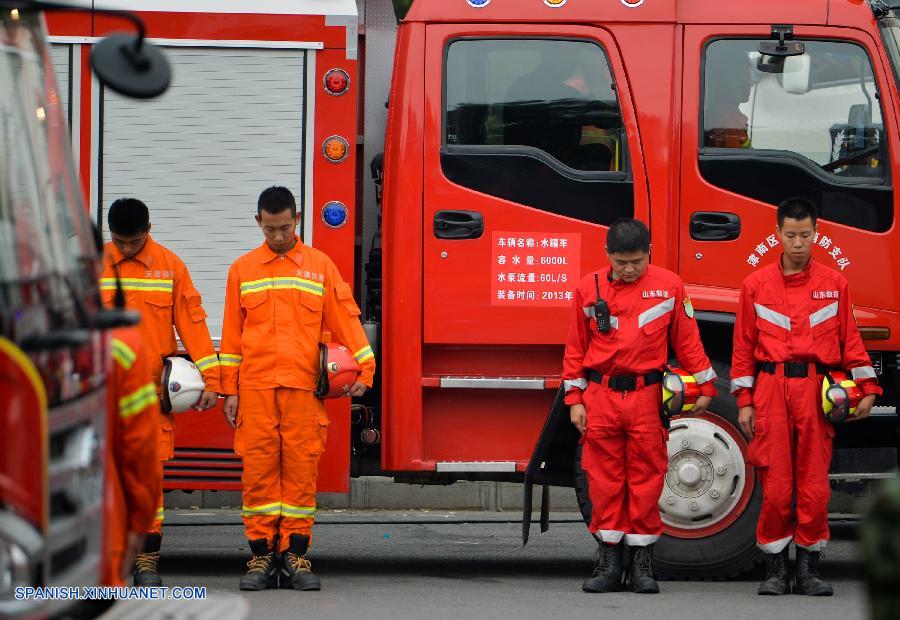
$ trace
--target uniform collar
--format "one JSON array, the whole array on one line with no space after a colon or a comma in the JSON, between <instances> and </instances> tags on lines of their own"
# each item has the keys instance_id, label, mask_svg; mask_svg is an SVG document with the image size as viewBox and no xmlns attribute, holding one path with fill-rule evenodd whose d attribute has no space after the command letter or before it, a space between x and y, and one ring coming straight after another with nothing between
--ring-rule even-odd
<instances>
[{"instance_id":1,"label":"uniform collar","mask_svg":"<svg viewBox=\"0 0 900 620\"><path fill-rule=\"evenodd\" d=\"M285 256L293 261L299 267L302 263L302 250L304 246L299 236L295 235L295 244L292 249L287 252ZM264 241L261 247L261 251L260 262L264 264L269 263L279 258L279 255L271 250L266 242Z\"/></svg>"},{"instance_id":2,"label":"uniform collar","mask_svg":"<svg viewBox=\"0 0 900 620\"><path fill-rule=\"evenodd\" d=\"M113 265L118 265L123 262L130 260L136 261L148 268L152 267L153 257L153 246L155 243L150 235L148 234L145 244L138 253L131 259L126 258L115 244L112 242L107 243L107 252L111 259Z\"/></svg>"},{"instance_id":3,"label":"uniform collar","mask_svg":"<svg viewBox=\"0 0 900 620\"><path fill-rule=\"evenodd\" d=\"M794 274L785 275L783 267L783 252L778 259L778 269L786 283L799 283L806 282L809 278L813 267L814 259L811 257L802 271Z\"/></svg>"},{"instance_id":4,"label":"uniform collar","mask_svg":"<svg viewBox=\"0 0 900 620\"><path fill-rule=\"evenodd\" d=\"M649 268L649 264L647 270L635 281L630 283L626 282L622 279L614 279L611 264L605 271L605 277L609 284L615 289L621 289L625 287L636 285L640 283L646 275Z\"/></svg>"}]
</instances>

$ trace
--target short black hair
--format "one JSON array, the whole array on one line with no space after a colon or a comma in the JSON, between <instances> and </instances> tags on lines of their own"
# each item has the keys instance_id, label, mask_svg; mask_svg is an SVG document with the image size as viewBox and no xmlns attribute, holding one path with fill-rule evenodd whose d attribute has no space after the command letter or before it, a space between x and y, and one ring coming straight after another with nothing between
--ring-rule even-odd
<instances>
[{"instance_id":1,"label":"short black hair","mask_svg":"<svg viewBox=\"0 0 900 620\"><path fill-rule=\"evenodd\" d=\"M292 216L296 216L297 212L296 202L294 196L290 190L283 186L271 186L263 191L260 195L258 201L258 215L263 211L272 214L277 214L289 209Z\"/></svg>"},{"instance_id":2,"label":"short black hair","mask_svg":"<svg viewBox=\"0 0 900 620\"><path fill-rule=\"evenodd\" d=\"M813 225L815 227L817 220L817 208L813 202L803 197L792 197L785 200L778 205L777 212L777 221L779 228L783 227L784 221L787 217L793 219L801 221L811 217Z\"/></svg>"},{"instance_id":3,"label":"short black hair","mask_svg":"<svg viewBox=\"0 0 900 620\"><path fill-rule=\"evenodd\" d=\"M644 222L631 218L622 218L617 220L611 225L607 234L606 249L608 254L640 252L649 253L650 249L650 233Z\"/></svg>"},{"instance_id":4,"label":"short black hair","mask_svg":"<svg viewBox=\"0 0 900 620\"><path fill-rule=\"evenodd\" d=\"M132 197L116 199L110 206L107 217L107 221L110 232L126 236L135 236L148 231L150 227L149 211L146 205L140 200Z\"/></svg>"}]
</instances>

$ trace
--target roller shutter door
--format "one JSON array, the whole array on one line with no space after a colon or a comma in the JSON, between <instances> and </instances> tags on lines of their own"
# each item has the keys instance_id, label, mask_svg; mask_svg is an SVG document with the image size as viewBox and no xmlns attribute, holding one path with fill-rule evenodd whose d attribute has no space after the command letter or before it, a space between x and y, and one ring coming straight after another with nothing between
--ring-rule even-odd
<instances>
[{"instance_id":1,"label":"roller shutter door","mask_svg":"<svg viewBox=\"0 0 900 620\"><path fill-rule=\"evenodd\" d=\"M61 105L64 114L71 124L69 106L71 75L71 61L70 56L72 46L67 44L52 44L50 48L51 58L54 68Z\"/></svg>"},{"instance_id":2,"label":"roller shutter door","mask_svg":"<svg viewBox=\"0 0 900 620\"><path fill-rule=\"evenodd\" d=\"M305 52L298 50L270 50L219 48L167 48L173 71L173 86L157 100L141 101L124 98L106 89L103 95L103 125L101 202L104 210L118 197L135 196L150 207L153 238L177 253L187 265L193 280L202 295L212 338L220 338L227 270L236 257L260 245L263 239L254 219L258 194L271 184L288 186L302 205L303 162L304 78Z\"/></svg>"}]
</instances>

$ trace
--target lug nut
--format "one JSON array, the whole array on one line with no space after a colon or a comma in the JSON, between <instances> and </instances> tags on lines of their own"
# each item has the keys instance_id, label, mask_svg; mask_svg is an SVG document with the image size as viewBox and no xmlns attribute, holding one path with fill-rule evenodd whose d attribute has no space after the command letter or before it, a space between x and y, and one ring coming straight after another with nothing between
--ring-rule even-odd
<instances>
[{"instance_id":1,"label":"lug nut","mask_svg":"<svg viewBox=\"0 0 900 620\"><path fill-rule=\"evenodd\" d=\"M725 475L726 471L726 467L723 465L719 465L716 469L716 473L721 476Z\"/></svg>"},{"instance_id":2,"label":"lug nut","mask_svg":"<svg viewBox=\"0 0 900 620\"><path fill-rule=\"evenodd\" d=\"M699 509L699 505L696 501L692 501L690 504L690 508L692 511L696 511Z\"/></svg>"},{"instance_id":3,"label":"lug nut","mask_svg":"<svg viewBox=\"0 0 900 620\"><path fill-rule=\"evenodd\" d=\"M707 445L703 448L703 452L708 455L709 455L713 454L714 450L713 446L711 445Z\"/></svg>"},{"instance_id":4,"label":"lug nut","mask_svg":"<svg viewBox=\"0 0 900 620\"><path fill-rule=\"evenodd\" d=\"M716 489L714 489L710 491L710 495L713 499L717 499L718 498L720 494L718 490Z\"/></svg>"},{"instance_id":5,"label":"lug nut","mask_svg":"<svg viewBox=\"0 0 900 620\"><path fill-rule=\"evenodd\" d=\"M682 447L684 448L688 448L690 445L690 441L686 439L682 439L681 444Z\"/></svg>"},{"instance_id":6,"label":"lug nut","mask_svg":"<svg viewBox=\"0 0 900 620\"><path fill-rule=\"evenodd\" d=\"M675 501L676 501L674 497L675 496L670 495L666 497L666 504L670 505L674 505Z\"/></svg>"}]
</instances>

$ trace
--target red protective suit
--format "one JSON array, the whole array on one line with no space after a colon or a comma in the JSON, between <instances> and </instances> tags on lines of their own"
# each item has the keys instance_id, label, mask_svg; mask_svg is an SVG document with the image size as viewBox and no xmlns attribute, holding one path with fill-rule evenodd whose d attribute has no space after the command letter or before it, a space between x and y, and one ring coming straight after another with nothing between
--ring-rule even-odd
<instances>
[{"instance_id":1,"label":"red protective suit","mask_svg":"<svg viewBox=\"0 0 900 620\"><path fill-rule=\"evenodd\" d=\"M784 276L780 261L749 275L742 286L734 336L731 386L740 407L755 406L754 433L747 459L756 466L763 488L763 505L757 530L758 546L767 553L779 553L793 538L796 544L813 551L820 550L829 538L827 511L830 489L827 475L831 458L831 440L835 431L824 417L821 406L822 367L847 369L865 394L881 394L875 373L853 317L847 281L841 274L811 259L802 273ZM807 377L786 377L784 362L806 362ZM774 372L758 371L759 364L775 361ZM791 509L796 499L796 517Z\"/></svg>"},{"instance_id":2,"label":"red protective suit","mask_svg":"<svg viewBox=\"0 0 900 620\"><path fill-rule=\"evenodd\" d=\"M582 465L588 477L590 496L593 508L590 530L607 543L617 543L625 536L627 545L640 546L654 543L663 531L658 506L667 467L666 433L660 421L661 389L659 383L647 385L640 377L633 391L616 391L609 386L609 376L641 376L660 371L667 363L669 344L673 347L682 368L694 375L703 395L715 396L714 380L716 376L703 349L691 304L680 278L670 271L650 265L636 282L611 281L611 268L598 271L600 294L610 307L612 331L598 334L594 311L596 293L594 273L587 275L575 289L572 318L565 353L563 374L566 405L584 403L587 414L587 430L583 439ZM603 378L599 384L594 373L602 374Z\"/></svg>"}]
</instances>

